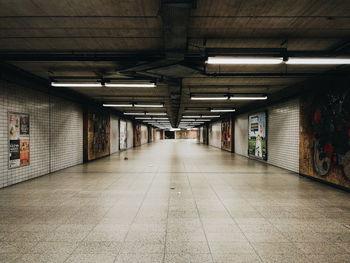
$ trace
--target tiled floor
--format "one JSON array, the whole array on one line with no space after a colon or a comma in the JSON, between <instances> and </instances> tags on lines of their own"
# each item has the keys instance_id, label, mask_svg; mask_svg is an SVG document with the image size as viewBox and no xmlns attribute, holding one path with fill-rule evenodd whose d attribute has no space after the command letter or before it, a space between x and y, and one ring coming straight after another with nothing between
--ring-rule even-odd
<instances>
[{"instance_id":1,"label":"tiled floor","mask_svg":"<svg viewBox=\"0 0 350 263\"><path fill-rule=\"evenodd\" d=\"M281 169L254 161L206 146L187 141L162 141L126 151L88 164L76 166L56 173L0 190L0 262L101 262L105 263L138 262L201 262L350 262L350 230L343 225L350 224L350 194L306 179Z\"/></svg>"}]
</instances>

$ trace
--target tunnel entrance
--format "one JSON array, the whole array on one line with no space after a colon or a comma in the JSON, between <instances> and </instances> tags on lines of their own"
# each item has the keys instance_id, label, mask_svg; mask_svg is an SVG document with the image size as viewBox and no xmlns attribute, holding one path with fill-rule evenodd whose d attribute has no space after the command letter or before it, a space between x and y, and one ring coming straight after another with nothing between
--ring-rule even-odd
<instances>
[{"instance_id":1,"label":"tunnel entrance","mask_svg":"<svg viewBox=\"0 0 350 263\"><path fill-rule=\"evenodd\" d=\"M173 131L165 131L165 139L175 139L175 132Z\"/></svg>"}]
</instances>

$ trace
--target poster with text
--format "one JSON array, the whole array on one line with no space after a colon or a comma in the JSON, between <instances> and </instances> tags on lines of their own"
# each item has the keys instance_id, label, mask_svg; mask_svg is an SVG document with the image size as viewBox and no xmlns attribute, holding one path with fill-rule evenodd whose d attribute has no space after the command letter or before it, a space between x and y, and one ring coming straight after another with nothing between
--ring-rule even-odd
<instances>
[{"instance_id":1,"label":"poster with text","mask_svg":"<svg viewBox=\"0 0 350 263\"><path fill-rule=\"evenodd\" d=\"M29 165L30 161L30 142L29 138L30 130L29 115L21 113L16 113L8 112L8 134L9 156L9 168L15 168Z\"/></svg>"},{"instance_id":2,"label":"poster with text","mask_svg":"<svg viewBox=\"0 0 350 263\"><path fill-rule=\"evenodd\" d=\"M267 153L266 130L266 112L260 112L255 114L249 115L248 140L248 152L249 156L262 159L267 161Z\"/></svg>"}]
</instances>

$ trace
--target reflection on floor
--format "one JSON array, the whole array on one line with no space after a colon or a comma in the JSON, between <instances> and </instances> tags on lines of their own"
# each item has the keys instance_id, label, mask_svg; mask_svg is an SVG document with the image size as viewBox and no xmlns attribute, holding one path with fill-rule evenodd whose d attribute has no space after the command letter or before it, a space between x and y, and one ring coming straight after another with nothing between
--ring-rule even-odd
<instances>
[{"instance_id":1,"label":"reflection on floor","mask_svg":"<svg viewBox=\"0 0 350 263\"><path fill-rule=\"evenodd\" d=\"M0 190L0 262L119 262L202 262L350 262L350 229L344 226L350 223L350 194L306 179L281 169L254 161L210 147L187 141L169 140L146 145L87 164L73 167L56 173Z\"/></svg>"}]
</instances>

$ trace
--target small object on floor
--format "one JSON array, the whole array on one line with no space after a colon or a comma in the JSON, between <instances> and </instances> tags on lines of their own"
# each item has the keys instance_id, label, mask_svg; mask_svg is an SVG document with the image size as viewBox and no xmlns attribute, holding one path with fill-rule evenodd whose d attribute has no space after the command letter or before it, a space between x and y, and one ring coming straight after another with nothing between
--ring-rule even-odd
<instances>
[{"instance_id":1,"label":"small object on floor","mask_svg":"<svg viewBox=\"0 0 350 263\"><path fill-rule=\"evenodd\" d=\"M124 157L124 160L128 160L128 157Z\"/></svg>"},{"instance_id":2,"label":"small object on floor","mask_svg":"<svg viewBox=\"0 0 350 263\"><path fill-rule=\"evenodd\" d=\"M171 190L174 190L176 188L174 187L170 187Z\"/></svg>"}]
</instances>

